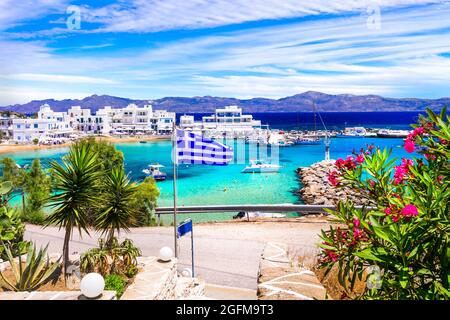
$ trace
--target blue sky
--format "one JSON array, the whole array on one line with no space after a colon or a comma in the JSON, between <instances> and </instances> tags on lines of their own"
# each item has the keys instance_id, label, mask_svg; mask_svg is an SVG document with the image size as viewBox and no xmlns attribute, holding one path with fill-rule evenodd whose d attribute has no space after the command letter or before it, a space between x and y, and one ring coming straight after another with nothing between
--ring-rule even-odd
<instances>
[{"instance_id":1,"label":"blue sky","mask_svg":"<svg viewBox=\"0 0 450 320\"><path fill-rule=\"evenodd\" d=\"M201 96L205 95L247 98L258 97L279 98L311 90L334 94L377 94L389 97L408 97L437 98L450 96L450 1L402 0L286 0L282 1L270 0L120 0L112 1L28 0L24 1L0 0L0 105L23 103L37 99L81 98L93 94L104 94L141 99L153 99L169 96ZM67 25L74 16L68 10L72 5L80 11L80 29L70 29Z\"/></svg>"}]
</instances>

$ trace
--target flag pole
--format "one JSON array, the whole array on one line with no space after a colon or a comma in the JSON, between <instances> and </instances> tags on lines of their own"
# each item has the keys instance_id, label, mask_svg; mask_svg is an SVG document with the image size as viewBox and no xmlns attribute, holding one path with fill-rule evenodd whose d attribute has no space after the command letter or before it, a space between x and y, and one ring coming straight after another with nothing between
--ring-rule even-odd
<instances>
[{"instance_id":1,"label":"flag pole","mask_svg":"<svg viewBox=\"0 0 450 320\"><path fill-rule=\"evenodd\" d=\"M174 120L173 124L172 141L173 163L173 205L174 209L173 214L174 236L174 250L175 258L179 257L178 256L177 243L178 234L177 233L177 188L176 184L177 170L177 166L176 168L177 162L176 141L176 124Z\"/></svg>"}]
</instances>

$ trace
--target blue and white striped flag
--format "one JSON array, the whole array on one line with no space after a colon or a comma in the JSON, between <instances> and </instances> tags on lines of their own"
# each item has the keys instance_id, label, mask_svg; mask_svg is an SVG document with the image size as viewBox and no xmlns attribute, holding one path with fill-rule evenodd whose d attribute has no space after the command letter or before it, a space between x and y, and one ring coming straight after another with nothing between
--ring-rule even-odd
<instances>
[{"instance_id":1,"label":"blue and white striped flag","mask_svg":"<svg viewBox=\"0 0 450 320\"><path fill-rule=\"evenodd\" d=\"M177 129L176 134L176 163L213 165L227 165L233 158L233 149L223 144L208 138L189 132Z\"/></svg>"}]
</instances>

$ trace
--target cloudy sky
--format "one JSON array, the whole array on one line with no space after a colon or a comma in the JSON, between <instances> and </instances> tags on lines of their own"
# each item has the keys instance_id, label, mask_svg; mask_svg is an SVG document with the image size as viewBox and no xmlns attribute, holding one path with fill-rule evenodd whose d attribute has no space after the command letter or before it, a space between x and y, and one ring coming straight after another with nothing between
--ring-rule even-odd
<instances>
[{"instance_id":1,"label":"cloudy sky","mask_svg":"<svg viewBox=\"0 0 450 320\"><path fill-rule=\"evenodd\" d=\"M390 97L413 97L434 98L450 96L450 1L404 0L168 0L89 0L81 1L59 0L0 0L0 105L24 103L34 99L47 99L81 98L93 94L105 94L133 98L159 98L167 96L184 96L209 95L245 98L258 97L278 98L312 90L335 94L378 94Z\"/></svg>"}]
</instances>

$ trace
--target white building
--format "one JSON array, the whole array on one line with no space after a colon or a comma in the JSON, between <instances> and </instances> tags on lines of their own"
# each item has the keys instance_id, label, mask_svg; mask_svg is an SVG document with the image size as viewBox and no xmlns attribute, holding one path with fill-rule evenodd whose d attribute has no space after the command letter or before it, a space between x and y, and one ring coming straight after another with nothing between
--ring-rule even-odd
<instances>
[{"instance_id":1,"label":"white building","mask_svg":"<svg viewBox=\"0 0 450 320\"><path fill-rule=\"evenodd\" d=\"M171 134L173 127L173 123L175 120L175 113L162 110L153 110L151 105L147 105L140 107L134 104L130 104L126 108L120 109L114 109L110 110L111 116L111 131L117 133L135 134L138 133L149 133L163 135ZM108 112L101 109L99 112Z\"/></svg>"},{"instance_id":2,"label":"white building","mask_svg":"<svg viewBox=\"0 0 450 320\"><path fill-rule=\"evenodd\" d=\"M0 116L0 128L1 136L8 139L13 136L13 122L14 116L12 117Z\"/></svg>"},{"instance_id":3,"label":"white building","mask_svg":"<svg viewBox=\"0 0 450 320\"><path fill-rule=\"evenodd\" d=\"M121 134L156 134L161 135L170 134L175 120L175 113L162 110L154 110L150 104L140 107L135 104L131 104L123 108L114 108L107 106L98 110L93 116L90 109L82 109L78 106L70 108L67 113L73 128L79 131L90 134L108 134L112 133Z\"/></svg>"},{"instance_id":4,"label":"white building","mask_svg":"<svg viewBox=\"0 0 450 320\"><path fill-rule=\"evenodd\" d=\"M237 106L227 106L224 108L216 109L215 114L208 116L203 116L201 122L194 121L194 117L185 115L180 117L180 127L187 130L194 131L200 131L205 132L212 131L219 132L248 133L252 132L256 129L261 129L262 125L260 120L254 120L252 115L246 115L242 114L242 109Z\"/></svg>"},{"instance_id":5,"label":"white building","mask_svg":"<svg viewBox=\"0 0 450 320\"><path fill-rule=\"evenodd\" d=\"M14 119L11 124L13 139L18 142L28 143L36 139L68 137L75 132L82 132L88 134L150 134L167 135L172 133L173 127L175 120L175 113L162 110L153 110L151 105L146 105L142 107L132 104L125 107L116 109L108 106L98 110L94 116L90 109L83 109L79 106L70 107L67 112L54 112L48 104L41 106L36 119Z\"/></svg>"},{"instance_id":6,"label":"white building","mask_svg":"<svg viewBox=\"0 0 450 320\"><path fill-rule=\"evenodd\" d=\"M40 140L44 138L54 138L67 137L74 132L70 124L67 114L64 112L55 112L46 104L40 107L37 118L13 119L12 125L13 127L13 140L24 143L33 142L35 139Z\"/></svg>"}]
</instances>

